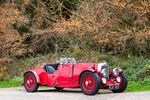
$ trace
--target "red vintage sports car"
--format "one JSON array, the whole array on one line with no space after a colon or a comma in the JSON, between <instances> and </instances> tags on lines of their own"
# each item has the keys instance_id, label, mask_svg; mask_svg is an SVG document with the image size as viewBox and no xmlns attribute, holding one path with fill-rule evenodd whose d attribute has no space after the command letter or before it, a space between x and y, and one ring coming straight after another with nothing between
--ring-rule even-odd
<instances>
[{"instance_id":1,"label":"red vintage sports car","mask_svg":"<svg viewBox=\"0 0 150 100\"><path fill-rule=\"evenodd\" d=\"M108 65L105 61L101 63L77 63L74 58L61 58L60 61L55 64L47 64L42 66L38 66L34 69L32 70L28 70L24 75L24 85L25 89L29 92L33 92L37 91L38 87L41 86L45 86L54 87L58 90L60 90L64 88L75 88L80 87L85 95L93 95L97 93L99 89L104 89L102 88L109 89L113 92L118 93L118 92L122 92L126 89L127 85L127 80L122 69L118 68L114 68L113 70L109 70L109 66Z\"/></svg>"}]
</instances>

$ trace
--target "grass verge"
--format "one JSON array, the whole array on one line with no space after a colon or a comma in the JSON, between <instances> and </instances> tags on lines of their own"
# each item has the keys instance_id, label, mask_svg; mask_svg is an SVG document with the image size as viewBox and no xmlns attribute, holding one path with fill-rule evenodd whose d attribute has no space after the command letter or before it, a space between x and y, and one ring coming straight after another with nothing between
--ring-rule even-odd
<instances>
[{"instance_id":1,"label":"grass verge","mask_svg":"<svg viewBox=\"0 0 150 100\"><path fill-rule=\"evenodd\" d=\"M149 85L146 83L142 83L142 84L134 82L128 82L128 86L127 87L126 92L139 92L146 91L150 91L150 85ZM15 77L15 78L8 80L0 81L0 88L4 88L17 87L21 87L23 82L23 78L19 77Z\"/></svg>"},{"instance_id":2,"label":"grass verge","mask_svg":"<svg viewBox=\"0 0 150 100\"><path fill-rule=\"evenodd\" d=\"M0 88L4 88L15 87L21 87L23 82L23 78L19 77L15 77L15 78L3 80L4 81L0 81Z\"/></svg>"},{"instance_id":3,"label":"grass verge","mask_svg":"<svg viewBox=\"0 0 150 100\"><path fill-rule=\"evenodd\" d=\"M150 91L150 85L137 83L135 82L129 82L127 87L126 90L128 92L139 92L146 91Z\"/></svg>"}]
</instances>

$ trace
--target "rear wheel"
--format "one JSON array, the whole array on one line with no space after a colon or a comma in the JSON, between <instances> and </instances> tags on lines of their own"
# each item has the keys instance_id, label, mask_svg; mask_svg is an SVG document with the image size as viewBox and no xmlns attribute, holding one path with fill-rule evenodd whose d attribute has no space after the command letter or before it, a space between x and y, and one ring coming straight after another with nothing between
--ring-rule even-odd
<instances>
[{"instance_id":1,"label":"rear wheel","mask_svg":"<svg viewBox=\"0 0 150 100\"><path fill-rule=\"evenodd\" d=\"M99 89L99 83L100 85L99 78L98 74L91 72L86 72L84 73L83 73L80 79L80 86L84 94L89 95L93 95L97 93Z\"/></svg>"},{"instance_id":2,"label":"rear wheel","mask_svg":"<svg viewBox=\"0 0 150 100\"><path fill-rule=\"evenodd\" d=\"M24 85L25 89L29 92L33 92L37 91L37 90L39 86L39 84L37 82L36 78L34 74L30 72L29 71L26 75L25 73L24 80Z\"/></svg>"},{"instance_id":3,"label":"rear wheel","mask_svg":"<svg viewBox=\"0 0 150 100\"><path fill-rule=\"evenodd\" d=\"M110 87L110 90L115 93L119 93L124 91L126 88L128 83L125 75L123 74L125 73L120 73L118 77L120 81L121 82L117 82L121 85L118 86Z\"/></svg>"}]
</instances>

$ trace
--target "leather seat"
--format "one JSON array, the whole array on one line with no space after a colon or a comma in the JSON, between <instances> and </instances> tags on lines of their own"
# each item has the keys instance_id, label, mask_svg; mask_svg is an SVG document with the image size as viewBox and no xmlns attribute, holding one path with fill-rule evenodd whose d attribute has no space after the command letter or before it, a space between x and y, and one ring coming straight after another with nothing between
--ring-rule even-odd
<instances>
[{"instance_id":1,"label":"leather seat","mask_svg":"<svg viewBox=\"0 0 150 100\"><path fill-rule=\"evenodd\" d=\"M44 69L47 73L51 74L56 71L59 64L46 64L44 67Z\"/></svg>"}]
</instances>

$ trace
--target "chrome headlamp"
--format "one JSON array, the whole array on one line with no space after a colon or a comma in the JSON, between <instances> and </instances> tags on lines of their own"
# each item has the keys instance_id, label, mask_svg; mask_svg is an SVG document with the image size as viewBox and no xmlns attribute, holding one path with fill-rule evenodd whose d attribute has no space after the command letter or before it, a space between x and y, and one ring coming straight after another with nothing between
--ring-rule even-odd
<instances>
[{"instance_id":1,"label":"chrome headlamp","mask_svg":"<svg viewBox=\"0 0 150 100\"><path fill-rule=\"evenodd\" d=\"M98 72L101 72L102 73L104 78L108 79L109 77L109 67L107 63L108 62L101 62L103 63L99 63L98 66Z\"/></svg>"},{"instance_id":2,"label":"chrome headlamp","mask_svg":"<svg viewBox=\"0 0 150 100\"><path fill-rule=\"evenodd\" d=\"M116 78L119 74L119 72L117 68L114 68L113 71L114 76L116 76Z\"/></svg>"},{"instance_id":3,"label":"chrome headlamp","mask_svg":"<svg viewBox=\"0 0 150 100\"><path fill-rule=\"evenodd\" d=\"M103 77L107 78L108 76L108 74L107 69L102 69L102 71Z\"/></svg>"},{"instance_id":4,"label":"chrome headlamp","mask_svg":"<svg viewBox=\"0 0 150 100\"><path fill-rule=\"evenodd\" d=\"M102 71L102 69L108 69L108 65L107 62L101 62L103 63L99 63L98 66L98 72Z\"/></svg>"}]
</instances>

